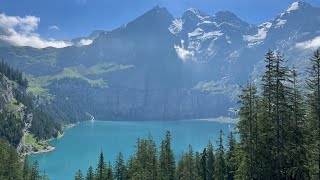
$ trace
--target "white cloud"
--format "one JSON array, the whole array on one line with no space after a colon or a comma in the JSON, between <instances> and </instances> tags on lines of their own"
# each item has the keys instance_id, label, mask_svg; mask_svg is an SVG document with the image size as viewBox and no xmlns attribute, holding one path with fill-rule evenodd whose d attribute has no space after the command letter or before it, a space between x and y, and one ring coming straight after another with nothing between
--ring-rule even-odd
<instances>
[{"instance_id":1,"label":"white cloud","mask_svg":"<svg viewBox=\"0 0 320 180\"><path fill-rule=\"evenodd\" d=\"M299 43L296 44L296 47L304 49L316 49L320 47L320 36L315 37L314 39L306 41Z\"/></svg>"},{"instance_id":2,"label":"white cloud","mask_svg":"<svg viewBox=\"0 0 320 180\"><path fill-rule=\"evenodd\" d=\"M0 14L0 27L6 29L15 29L18 31L22 31L26 33L32 32L33 31L37 29L38 24L40 20L40 18L33 16L26 16L22 18L21 17L13 16L7 16L4 14Z\"/></svg>"},{"instance_id":3,"label":"white cloud","mask_svg":"<svg viewBox=\"0 0 320 180\"><path fill-rule=\"evenodd\" d=\"M35 32L37 29L40 21L40 17L30 16L21 17L17 16L8 16L5 14L0 14L0 29L7 33L3 34L0 34L0 40L4 41L9 44L15 46L30 46L35 48L39 48L52 47L61 48L73 45L69 42L65 41L59 41L52 39L47 40L40 37L40 35Z\"/></svg>"},{"instance_id":4,"label":"white cloud","mask_svg":"<svg viewBox=\"0 0 320 180\"><path fill-rule=\"evenodd\" d=\"M178 46L174 46L174 47L179 58L184 61L189 57L193 55L193 54L192 52L187 50L182 47Z\"/></svg>"},{"instance_id":5,"label":"white cloud","mask_svg":"<svg viewBox=\"0 0 320 180\"><path fill-rule=\"evenodd\" d=\"M58 26L54 25L50 26L47 28L50 30L60 30L60 28Z\"/></svg>"},{"instance_id":6,"label":"white cloud","mask_svg":"<svg viewBox=\"0 0 320 180\"><path fill-rule=\"evenodd\" d=\"M81 39L78 43L78 45L82 46L89 45L94 41L90 39Z\"/></svg>"}]
</instances>

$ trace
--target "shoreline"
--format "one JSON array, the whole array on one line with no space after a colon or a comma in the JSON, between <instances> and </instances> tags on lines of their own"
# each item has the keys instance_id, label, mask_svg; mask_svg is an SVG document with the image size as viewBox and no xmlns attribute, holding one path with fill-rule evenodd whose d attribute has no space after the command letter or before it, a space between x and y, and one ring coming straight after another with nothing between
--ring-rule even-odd
<instances>
[{"instance_id":1,"label":"shoreline","mask_svg":"<svg viewBox=\"0 0 320 180\"><path fill-rule=\"evenodd\" d=\"M32 151L26 154L29 155L34 155L38 154L47 153L55 150L56 148L52 146L48 146L47 149L45 149L38 151Z\"/></svg>"},{"instance_id":2,"label":"shoreline","mask_svg":"<svg viewBox=\"0 0 320 180\"><path fill-rule=\"evenodd\" d=\"M199 119L197 120L204 121L215 122L224 123L228 123L237 124L239 122L239 118L224 117L220 116L221 117L213 118Z\"/></svg>"},{"instance_id":3,"label":"shoreline","mask_svg":"<svg viewBox=\"0 0 320 180\"><path fill-rule=\"evenodd\" d=\"M25 155L34 155L51 152L55 150L56 148L56 147L49 145L49 142L53 140L62 138L63 137L65 133L64 130L66 130L72 128L76 126L75 124L66 124L62 126L63 133L61 135L60 132L56 138L51 138L47 140L39 141L35 141L31 143L27 143L23 144L24 148L27 148L26 152L22 153L23 157ZM38 148L41 147L39 150L35 151L34 148ZM30 134L26 134L32 137L34 135Z\"/></svg>"}]
</instances>

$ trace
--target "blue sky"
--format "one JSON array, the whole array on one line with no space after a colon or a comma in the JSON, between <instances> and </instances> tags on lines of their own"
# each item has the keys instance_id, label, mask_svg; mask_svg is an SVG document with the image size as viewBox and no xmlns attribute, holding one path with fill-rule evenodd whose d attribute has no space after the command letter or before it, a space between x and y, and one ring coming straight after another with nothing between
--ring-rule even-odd
<instances>
[{"instance_id":1,"label":"blue sky","mask_svg":"<svg viewBox=\"0 0 320 180\"><path fill-rule=\"evenodd\" d=\"M68 39L80 36L87 36L94 30L100 29L107 30L111 30L129 22L157 5L165 7L176 17L181 16L184 11L191 7L199 9L209 14L214 14L218 11L223 10L229 10L233 12L242 19L250 23L257 24L270 20L278 14L287 9L295 0L0 0L0 13L4 13L8 16L17 16L24 17L28 15L41 18L36 31L42 38ZM320 0L304 0L314 6L320 6ZM50 26L57 26L50 28Z\"/></svg>"}]
</instances>

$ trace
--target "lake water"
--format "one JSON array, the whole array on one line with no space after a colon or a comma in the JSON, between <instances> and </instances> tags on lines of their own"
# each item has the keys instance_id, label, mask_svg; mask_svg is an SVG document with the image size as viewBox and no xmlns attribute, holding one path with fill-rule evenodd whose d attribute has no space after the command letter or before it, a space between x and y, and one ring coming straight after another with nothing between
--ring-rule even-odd
<instances>
[{"instance_id":1,"label":"lake water","mask_svg":"<svg viewBox=\"0 0 320 180\"><path fill-rule=\"evenodd\" d=\"M84 173L91 164L95 168L97 164L100 152L103 151L107 162L110 161L113 163L119 151L123 153L125 159L129 158L135 151L134 146L138 138L146 138L150 131L159 148L159 143L164 137L167 130L171 131L172 137L172 147L177 158L188 149L188 145L191 144L195 151L202 151L210 139L216 148L216 142L221 128L224 132L226 140L227 134L233 129L234 124L223 123L199 120L187 120L185 121L132 121L128 122L120 121L107 121L83 122L79 123L74 127L65 131L65 135L61 138L48 143L56 148L54 151L47 153L30 156L30 162L39 161L41 172L45 172L50 178L50 180L72 180L75 173L80 168Z\"/></svg>"}]
</instances>

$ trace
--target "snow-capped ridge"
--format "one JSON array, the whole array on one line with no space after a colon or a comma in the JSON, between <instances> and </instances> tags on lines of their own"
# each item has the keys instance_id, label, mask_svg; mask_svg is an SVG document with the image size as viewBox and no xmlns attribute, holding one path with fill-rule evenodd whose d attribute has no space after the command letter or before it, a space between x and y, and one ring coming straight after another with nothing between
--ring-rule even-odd
<instances>
[{"instance_id":1,"label":"snow-capped ridge","mask_svg":"<svg viewBox=\"0 0 320 180\"><path fill-rule=\"evenodd\" d=\"M291 6L285 11L288 12L295 11L299 9L311 7L313 7L308 3L300 1L298 1L291 4Z\"/></svg>"},{"instance_id":2,"label":"snow-capped ridge","mask_svg":"<svg viewBox=\"0 0 320 180\"><path fill-rule=\"evenodd\" d=\"M203 20L208 18L211 17L207 14L197 9L193 8L188 8L190 9L187 9L184 13L182 17L184 19L188 19L192 18L191 19L195 18L199 20Z\"/></svg>"}]
</instances>

